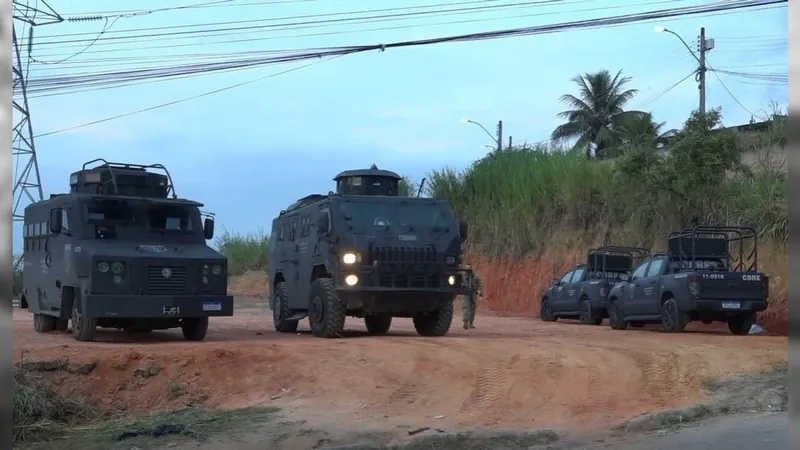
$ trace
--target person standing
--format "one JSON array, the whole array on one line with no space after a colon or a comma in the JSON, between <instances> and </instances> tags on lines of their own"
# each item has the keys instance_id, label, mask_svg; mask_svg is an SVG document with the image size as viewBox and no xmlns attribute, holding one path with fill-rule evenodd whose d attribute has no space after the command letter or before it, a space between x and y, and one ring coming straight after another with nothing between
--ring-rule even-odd
<instances>
[{"instance_id":1,"label":"person standing","mask_svg":"<svg viewBox=\"0 0 800 450\"><path fill-rule=\"evenodd\" d=\"M472 271L469 276L468 294L465 297L462 302L462 311L463 327L464 329L475 328L474 321L477 305L477 296L483 297L482 282L476 272ZM472 269L472 265L466 265L465 269Z\"/></svg>"}]
</instances>

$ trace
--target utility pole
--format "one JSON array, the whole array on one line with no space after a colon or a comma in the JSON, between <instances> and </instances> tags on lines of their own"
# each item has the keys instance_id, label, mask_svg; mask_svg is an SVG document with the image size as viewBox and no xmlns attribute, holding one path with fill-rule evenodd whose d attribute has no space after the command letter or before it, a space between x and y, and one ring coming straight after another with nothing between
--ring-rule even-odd
<instances>
[{"instance_id":1,"label":"utility pole","mask_svg":"<svg viewBox=\"0 0 800 450\"><path fill-rule=\"evenodd\" d=\"M508 150L511 150L512 148L512 136L509 136L508 141Z\"/></svg>"},{"instance_id":2,"label":"utility pole","mask_svg":"<svg viewBox=\"0 0 800 450\"><path fill-rule=\"evenodd\" d=\"M64 19L49 6L45 0L40 0L44 7L32 7L22 1L14 0L13 5L14 9L12 26L13 56L15 60L12 69L13 110L19 115L12 129L12 154L16 160L18 172L14 174L15 180L12 193L13 200L12 221L24 221L24 215L18 210L24 196L31 202L40 201L43 197L38 162L36 155L27 90L27 69L23 63L20 45L17 35L17 24L28 25L27 50L25 56L28 58L32 47L33 29L37 26L62 22Z\"/></svg>"},{"instance_id":3,"label":"utility pole","mask_svg":"<svg viewBox=\"0 0 800 450\"><path fill-rule=\"evenodd\" d=\"M705 117L706 109L706 70L705 57L706 49L705 28L701 26L699 41L699 69L698 73L699 91L699 111L701 116Z\"/></svg>"},{"instance_id":4,"label":"utility pole","mask_svg":"<svg viewBox=\"0 0 800 450\"><path fill-rule=\"evenodd\" d=\"M503 137L503 124L502 120L499 120L497 126L497 130L496 134L497 138L497 151L501 151L502 149Z\"/></svg>"}]
</instances>

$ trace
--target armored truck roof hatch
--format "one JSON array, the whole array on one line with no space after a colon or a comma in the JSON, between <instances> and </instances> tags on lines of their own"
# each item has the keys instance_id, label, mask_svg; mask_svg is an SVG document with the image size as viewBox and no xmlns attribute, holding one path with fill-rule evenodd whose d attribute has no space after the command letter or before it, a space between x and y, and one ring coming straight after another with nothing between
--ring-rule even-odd
<instances>
[{"instance_id":1,"label":"armored truck roof hatch","mask_svg":"<svg viewBox=\"0 0 800 450\"><path fill-rule=\"evenodd\" d=\"M401 177L396 173L391 171L378 169L374 163L369 169L350 170L341 172L333 179L337 184L337 193L343 195L362 195L385 196L398 196L398 187Z\"/></svg>"},{"instance_id":2,"label":"armored truck roof hatch","mask_svg":"<svg viewBox=\"0 0 800 450\"><path fill-rule=\"evenodd\" d=\"M70 192L100 195L118 195L151 198L168 198L171 193L173 198L177 198L170 174L166 168L160 164L145 165L109 162L103 159L98 159L85 163L80 171L72 173L70 177ZM164 174L150 172L146 169L153 169L162 170ZM95 162L103 163L90 168L86 167Z\"/></svg>"}]
</instances>

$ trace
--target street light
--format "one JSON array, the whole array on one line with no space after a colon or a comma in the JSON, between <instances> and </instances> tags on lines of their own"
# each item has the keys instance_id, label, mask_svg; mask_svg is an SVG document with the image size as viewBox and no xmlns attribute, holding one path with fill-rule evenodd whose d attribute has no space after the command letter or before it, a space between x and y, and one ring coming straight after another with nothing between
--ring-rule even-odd
<instances>
[{"instance_id":1,"label":"street light","mask_svg":"<svg viewBox=\"0 0 800 450\"><path fill-rule=\"evenodd\" d=\"M461 121L463 123L469 123L474 124L480 127L492 140L494 142L498 139L488 131L483 125L479 123L466 118L462 118Z\"/></svg>"},{"instance_id":2,"label":"street light","mask_svg":"<svg viewBox=\"0 0 800 450\"><path fill-rule=\"evenodd\" d=\"M700 59L697 55L692 49L680 35L668 29L663 26L655 26L653 31L660 33L665 32L673 35L677 37L692 55L700 63Z\"/></svg>"}]
</instances>

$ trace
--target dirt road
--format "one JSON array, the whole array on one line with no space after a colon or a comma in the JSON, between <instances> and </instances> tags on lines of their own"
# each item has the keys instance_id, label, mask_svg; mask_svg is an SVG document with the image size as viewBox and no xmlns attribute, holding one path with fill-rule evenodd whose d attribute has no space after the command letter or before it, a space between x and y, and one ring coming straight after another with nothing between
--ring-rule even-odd
<instances>
[{"instance_id":1,"label":"dirt road","mask_svg":"<svg viewBox=\"0 0 800 450\"><path fill-rule=\"evenodd\" d=\"M109 330L97 334L102 342L77 343L67 334L35 334L28 311L14 311L14 359L38 360L67 359L75 363L97 363L89 374L56 371L47 373L62 394L87 396L101 406L131 413L191 404L229 408L272 405L283 408L285 414L322 426L367 429L432 426L449 427L602 428L649 411L702 401L704 379L756 371L787 360L787 337L734 336L722 331L698 331L669 336L657 330L614 331L606 326L595 327L569 323L545 323L533 318L478 317L475 330L463 331L457 318L449 336L442 338L417 337L410 320L396 319L388 336L367 336L361 320L349 318L347 339L327 340L312 337L304 320L299 334L279 334L273 331L270 311L261 308L238 309L235 317L213 320L205 343L184 343L179 331L131 335Z\"/></svg>"}]
</instances>

